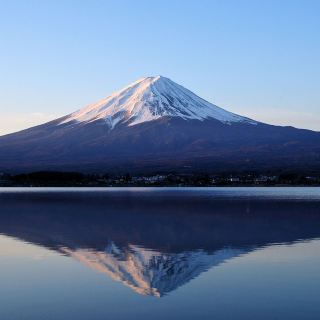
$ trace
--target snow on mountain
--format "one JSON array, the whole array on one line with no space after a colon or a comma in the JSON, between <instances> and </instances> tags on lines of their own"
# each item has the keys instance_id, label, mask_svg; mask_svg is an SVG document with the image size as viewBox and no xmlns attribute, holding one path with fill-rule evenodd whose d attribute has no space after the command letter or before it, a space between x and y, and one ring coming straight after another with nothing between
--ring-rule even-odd
<instances>
[{"instance_id":1,"label":"snow on mountain","mask_svg":"<svg viewBox=\"0 0 320 320\"><path fill-rule=\"evenodd\" d=\"M198 276L212 267L220 264L227 260L238 256L243 253L243 250L229 248L221 249L211 253L201 250L181 252L182 253L164 253L131 245L125 248L119 248L112 241L104 252L100 252L86 249L80 249L74 250L67 248L60 248L62 252L72 257L91 268L106 274L115 280L121 282L132 289L139 294L160 297L174 290Z\"/></svg>"},{"instance_id":2,"label":"snow on mountain","mask_svg":"<svg viewBox=\"0 0 320 320\"><path fill-rule=\"evenodd\" d=\"M232 113L225 110L204 100L185 88L167 78L160 76L143 78L138 80L121 90L112 94L99 102L88 106L64 118L60 124L79 122L77 123L87 123L99 120L104 120L109 127L113 128L119 123L125 123L130 126L145 122L154 120L165 116L172 117L179 117L185 120L202 120L212 118L225 123L241 122L257 124L255 121Z\"/></svg>"}]
</instances>

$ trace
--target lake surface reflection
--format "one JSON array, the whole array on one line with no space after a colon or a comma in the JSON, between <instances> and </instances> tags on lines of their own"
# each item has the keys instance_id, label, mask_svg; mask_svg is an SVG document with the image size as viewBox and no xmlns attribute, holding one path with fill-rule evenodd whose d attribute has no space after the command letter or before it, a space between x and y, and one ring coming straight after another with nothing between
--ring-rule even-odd
<instances>
[{"instance_id":1,"label":"lake surface reflection","mask_svg":"<svg viewBox=\"0 0 320 320\"><path fill-rule=\"evenodd\" d=\"M320 190L316 188L252 188L150 189L0 189L0 291L1 296L0 319L164 319L284 319L319 319L320 315Z\"/></svg>"}]
</instances>

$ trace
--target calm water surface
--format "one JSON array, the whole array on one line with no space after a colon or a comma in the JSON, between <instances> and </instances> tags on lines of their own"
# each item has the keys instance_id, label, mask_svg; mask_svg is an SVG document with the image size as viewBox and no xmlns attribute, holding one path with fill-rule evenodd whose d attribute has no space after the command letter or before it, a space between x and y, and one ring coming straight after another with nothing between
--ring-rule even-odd
<instances>
[{"instance_id":1,"label":"calm water surface","mask_svg":"<svg viewBox=\"0 0 320 320\"><path fill-rule=\"evenodd\" d=\"M35 320L66 319L315 319L320 319L320 188L179 188L67 189L0 189L0 318L8 320L29 319Z\"/></svg>"}]
</instances>

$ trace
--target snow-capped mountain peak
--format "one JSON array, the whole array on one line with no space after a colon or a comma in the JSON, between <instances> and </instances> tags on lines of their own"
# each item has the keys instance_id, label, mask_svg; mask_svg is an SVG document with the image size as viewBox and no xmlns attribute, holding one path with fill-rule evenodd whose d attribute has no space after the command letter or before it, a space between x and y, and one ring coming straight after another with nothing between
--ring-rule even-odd
<instances>
[{"instance_id":1,"label":"snow-capped mountain peak","mask_svg":"<svg viewBox=\"0 0 320 320\"><path fill-rule=\"evenodd\" d=\"M123 89L94 104L88 106L74 113L67 116L62 120L61 124L70 123L87 123L99 120L104 120L109 127L113 128L119 123L125 123L129 126L158 119L162 117L179 117L185 120L198 120L202 121L206 119L212 118L224 123L243 122L257 124L253 120L234 114L223 109L206 101L180 85L165 77L161 76L147 77L139 79Z\"/></svg>"}]
</instances>

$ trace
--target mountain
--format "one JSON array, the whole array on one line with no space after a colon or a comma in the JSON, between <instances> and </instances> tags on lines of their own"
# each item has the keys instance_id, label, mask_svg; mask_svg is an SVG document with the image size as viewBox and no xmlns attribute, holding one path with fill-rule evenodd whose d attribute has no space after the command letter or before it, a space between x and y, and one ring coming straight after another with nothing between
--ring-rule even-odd
<instances>
[{"instance_id":1,"label":"mountain","mask_svg":"<svg viewBox=\"0 0 320 320\"><path fill-rule=\"evenodd\" d=\"M12 134L0 137L0 171L67 170L133 172L145 173L159 171L207 171L212 172L254 170L260 171L275 170L320 171L320 133L308 130L269 125L229 112L204 100L188 90L165 77L158 76L140 79L123 89L94 104L90 105L71 114L48 123Z\"/></svg>"}]
</instances>

